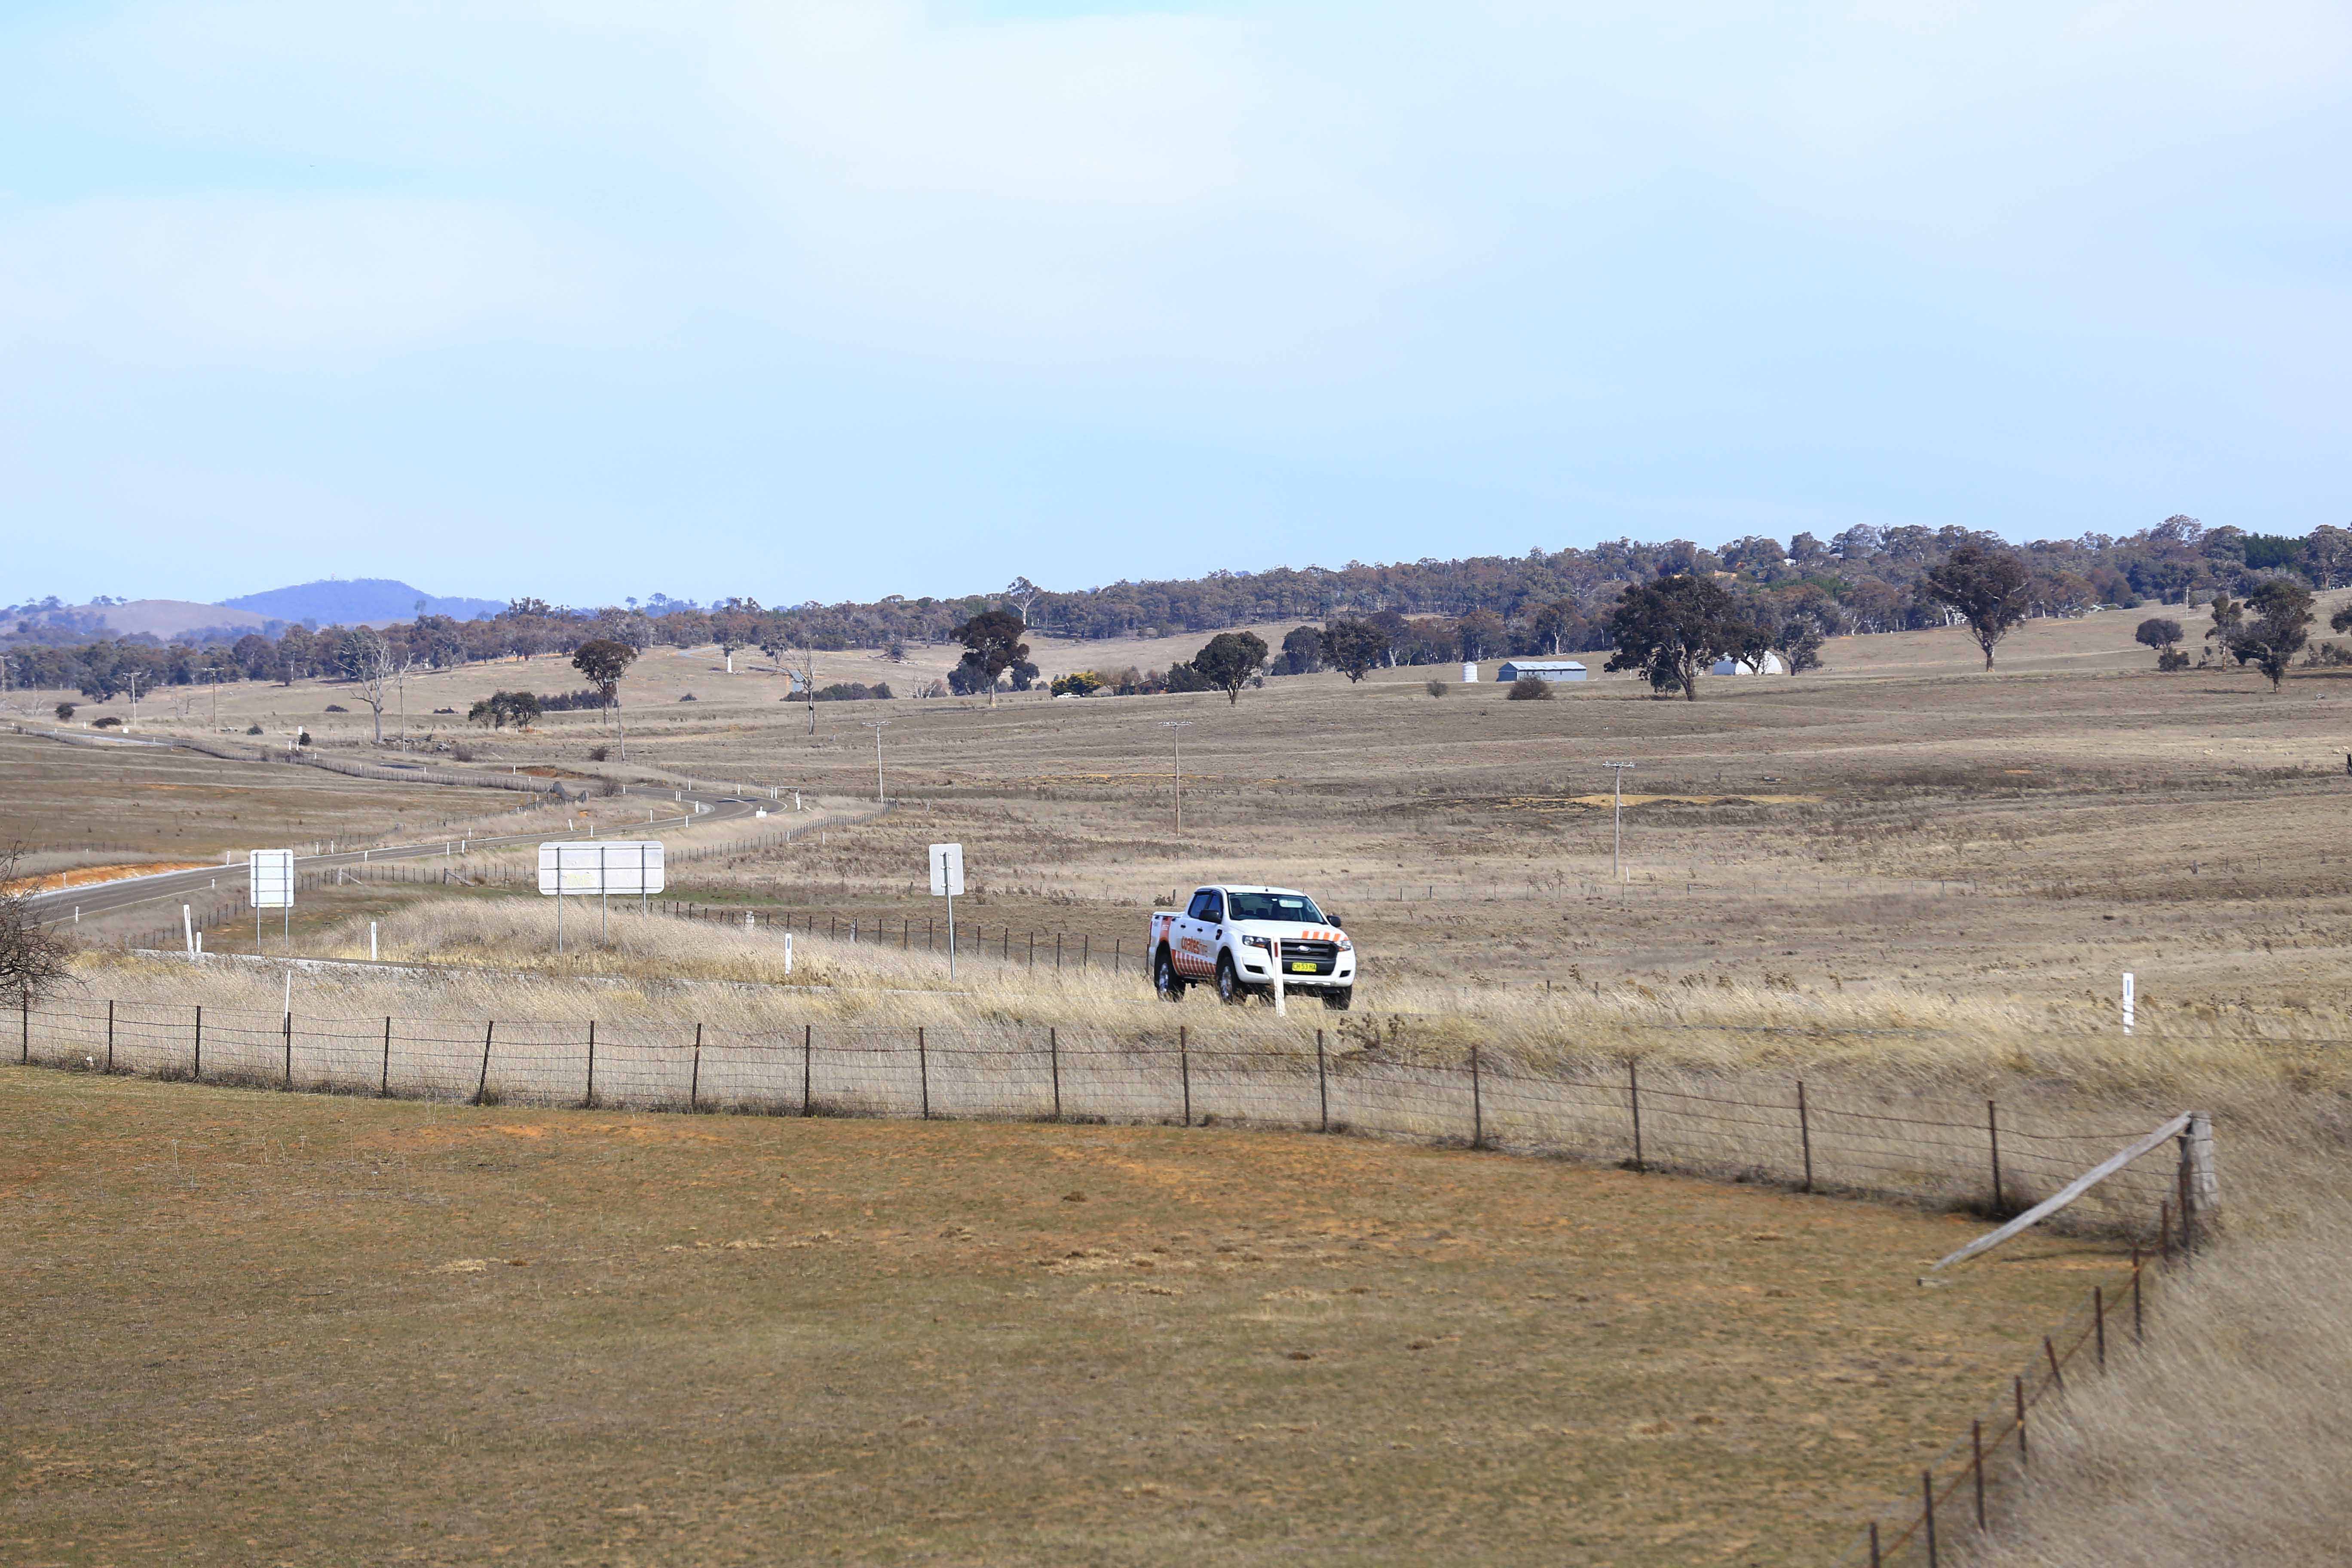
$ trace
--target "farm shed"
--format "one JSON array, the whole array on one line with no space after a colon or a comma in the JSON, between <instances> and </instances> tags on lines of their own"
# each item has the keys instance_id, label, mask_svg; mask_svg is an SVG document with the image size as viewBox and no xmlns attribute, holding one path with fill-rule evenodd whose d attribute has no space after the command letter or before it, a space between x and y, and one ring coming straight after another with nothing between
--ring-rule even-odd
<instances>
[{"instance_id":1,"label":"farm shed","mask_svg":"<svg viewBox=\"0 0 2352 1568\"><path fill-rule=\"evenodd\" d=\"M1506 661L1499 667L1497 680L1507 684L1528 677L1553 682L1588 680L1588 668L1581 662L1568 660L1520 660Z\"/></svg>"},{"instance_id":2,"label":"farm shed","mask_svg":"<svg viewBox=\"0 0 2352 1568\"><path fill-rule=\"evenodd\" d=\"M1787 673L1785 665L1778 655L1769 650L1763 654L1760 668L1736 658L1728 657L1717 660L1711 668L1711 674L1717 676L1741 676L1756 674L1780 675Z\"/></svg>"}]
</instances>

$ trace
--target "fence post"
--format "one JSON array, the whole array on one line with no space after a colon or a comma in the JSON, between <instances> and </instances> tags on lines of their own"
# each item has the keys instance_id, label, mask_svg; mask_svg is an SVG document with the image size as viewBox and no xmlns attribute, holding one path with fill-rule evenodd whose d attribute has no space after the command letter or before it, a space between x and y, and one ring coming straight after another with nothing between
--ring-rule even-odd
<instances>
[{"instance_id":1,"label":"fence post","mask_svg":"<svg viewBox=\"0 0 2352 1568\"><path fill-rule=\"evenodd\" d=\"M194 1062L193 1081L201 1082L201 1061L203 1033L203 1007L199 1004L194 1009Z\"/></svg>"},{"instance_id":2,"label":"fence post","mask_svg":"<svg viewBox=\"0 0 2352 1568\"><path fill-rule=\"evenodd\" d=\"M1810 1136L1809 1112L1804 1081L1801 1079L1797 1081L1797 1107L1799 1114L1804 1173L1803 1191L1810 1194L1813 1188L1813 1172Z\"/></svg>"},{"instance_id":3,"label":"fence post","mask_svg":"<svg viewBox=\"0 0 2352 1568\"><path fill-rule=\"evenodd\" d=\"M107 1006L107 1069L110 1074L114 1070L115 1054L115 1002L110 998Z\"/></svg>"},{"instance_id":4,"label":"fence post","mask_svg":"<svg viewBox=\"0 0 2352 1568\"><path fill-rule=\"evenodd\" d=\"M495 1023L494 1019L486 1023L484 1046L475 1103L478 1106L486 1103L487 1085L487 1072L489 1062Z\"/></svg>"},{"instance_id":5,"label":"fence post","mask_svg":"<svg viewBox=\"0 0 2352 1568\"><path fill-rule=\"evenodd\" d=\"M1053 1119L1058 1122L1062 1116L1061 1094L1059 1082L1057 1029L1049 1026L1049 1061L1052 1079L1053 1102Z\"/></svg>"},{"instance_id":6,"label":"fence post","mask_svg":"<svg viewBox=\"0 0 2352 1568\"><path fill-rule=\"evenodd\" d=\"M2141 1284L2143 1263L2138 1248L2135 1246L2131 1279L2134 1337L2136 1343L2144 1342L2144 1333Z\"/></svg>"},{"instance_id":7,"label":"fence post","mask_svg":"<svg viewBox=\"0 0 2352 1568\"><path fill-rule=\"evenodd\" d=\"M291 1016L289 1008L284 1015L282 1023L284 1048L284 1071L283 1087L290 1090L291 1085Z\"/></svg>"},{"instance_id":8,"label":"fence post","mask_svg":"<svg viewBox=\"0 0 2352 1568\"><path fill-rule=\"evenodd\" d=\"M1937 1568L1938 1557L1935 1511L1935 1497L1932 1470L1923 1471L1923 1482L1925 1540L1928 1568Z\"/></svg>"},{"instance_id":9,"label":"fence post","mask_svg":"<svg viewBox=\"0 0 2352 1568\"><path fill-rule=\"evenodd\" d=\"M2064 1387L2060 1362L2054 1352L2054 1346L2050 1336L2046 1334L2042 1338L2053 1384L2063 1393Z\"/></svg>"},{"instance_id":10,"label":"fence post","mask_svg":"<svg viewBox=\"0 0 2352 1568\"><path fill-rule=\"evenodd\" d=\"M385 1016L383 1045L382 1069L380 1082L380 1097L388 1097L389 1063L394 1021L391 1016Z\"/></svg>"},{"instance_id":11,"label":"fence post","mask_svg":"<svg viewBox=\"0 0 2352 1568\"><path fill-rule=\"evenodd\" d=\"M594 1079L596 1029L595 1020L588 1020L586 1048L587 1053L586 1083L584 1108L594 1109Z\"/></svg>"},{"instance_id":12,"label":"fence post","mask_svg":"<svg viewBox=\"0 0 2352 1568\"><path fill-rule=\"evenodd\" d=\"M1319 1114L1320 1120L1319 1131L1328 1133L1328 1072L1325 1050L1325 1032L1318 1028L1316 1032Z\"/></svg>"},{"instance_id":13,"label":"fence post","mask_svg":"<svg viewBox=\"0 0 2352 1568\"><path fill-rule=\"evenodd\" d=\"M1063 934L1057 931L1055 941L1055 966L1057 973L1063 968Z\"/></svg>"},{"instance_id":14,"label":"fence post","mask_svg":"<svg viewBox=\"0 0 2352 1568\"><path fill-rule=\"evenodd\" d=\"M2210 1115L2202 1111L2192 1111L2187 1139L2187 1152L2190 1168L2191 1188L2200 1209L2209 1216L2219 1208L2218 1179L2213 1154L2213 1137Z\"/></svg>"},{"instance_id":15,"label":"fence post","mask_svg":"<svg viewBox=\"0 0 2352 1568\"><path fill-rule=\"evenodd\" d=\"M2191 1144L2188 1134L2184 1132L2178 1140L2179 1160L2176 1180L2179 1200L2181 1244L2184 1257L2192 1252L2195 1245L2196 1195L2193 1191Z\"/></svg>"},{"instance_id":16,"label":"fence post","mask_svg":"<svg viewBox=\"0 0 2352 1568\"><path fill-rule=\"evenodd\" d=\"M1972 1420L1971 1427L1972 1471L1977 1527L1980 1532L1987 1528L1982 1441L1982 1420L1979 1418Z\"/></svg>"},{"instance_id":17,"label":"fence post","mask_svg":"<svg viewBox=\"0 0 2352 1568\"><path fill-rule=\"evenodd\" d=\"M2000 1151L1997 1111L1997 1102L1989 1099L1987 1102L1988 1128L1990 1144L1994 1212L1997 1216L2005 1207Z\"/></svg>"},{"instance_id":18,"label":"fence post","mask_svg":"<svg viewBox=\"0 0 2352 1568\"><path fill-rule=\"evenodd\" d=\"M1629 1102L1631 1110L1634 1169L1638 1172L1645 1171L1639 1097L1637 1062L1628 1058Z\"/></svg>"},{"instance_id":19,"label":"fence post","mask_svg":"<svg viewBox=\"0 0 2352 1568\"><path fill-rule=\"evenodd\" d=\"M1870 1568L1882 1568L1879 1527L1876 1521L1873 1520L1869 1526L1869 1557Z\"/></svg>"},{"instance_id":20,"label":"fence post","mask_svg":"<svg viewBox=\"0 0 2352 1568\"><path fill-rule=\"evenodd\" d=\"M2023 1391L2021 1375L2015 1375L2013 1379L2015 1417L2021 1468L2030 1466L2027 1426L2027 1405Z\"/></svg>"},{"instance_id":21,"label":"fence post","mask_svg":"<svg viewBox=\"0 0 2352 1568\"><path fill-rule=\"evenodd\" d=\"M926 1034L924 1026L918 1026L917 1038L921 1102L921 1118L926 1121L931 1117L928 1091L928 1072Z\"/></svg>"},{"instance_id":22,"label":"fence post","mask_svg":"<svg viewBox=\"0 0 2352 1568\"><path fill-rule=\"evenodd\" d=\"M1191 1123L1191 1101L1189 1070L1189 1032L1187 1026L1180 1026L1180 1074L1182 1089L1182 1124L1188 1128Z\"/></svg>"},{"instance_id":23,"label":"fence post","mask_svg":"<svg viewBox=\"0 0 2352 1568\"><path fill-rule=\"evenodd\" d=\"M811 1114L812 1100L811 1096L813 1046L813 1024L805 1024L803 1034L803 1076L801 1114L805 1117Z\"/></svg>"},{"instance_id":24,"label":"fence post","mask_svg":"<svg viewBox=\"0 0 2352 1568\"><path fill-rule=\"evenodd\" d=\"M29 1064L29 986L20 990L20 1065Z\"/></svg>"},{"instance_id":25,"label":"fence post","mask_svg":"<svg viewBox=\"0 0 2352 1568\"><path fill-rule=\"evenodd\" d=\"M702 1049L703 1024L698 1021L696 1032L689 1087L689 1111L698 1110L698 1082L700 1057Z\"/></svg>"},{"instance_id":26,"label":"fence post","mask_svg":"<svg viewBox=\"0 0 2352 1568\"><path fill-rule=\"evenodd\" d=\"M1478 1046L1474 1042L1470 1047L1469 1062L1474 1119L1474 1134L1471 1147L1475 1150L1483 1147L1483 1110Z\"/></svg>"}]
</instances>

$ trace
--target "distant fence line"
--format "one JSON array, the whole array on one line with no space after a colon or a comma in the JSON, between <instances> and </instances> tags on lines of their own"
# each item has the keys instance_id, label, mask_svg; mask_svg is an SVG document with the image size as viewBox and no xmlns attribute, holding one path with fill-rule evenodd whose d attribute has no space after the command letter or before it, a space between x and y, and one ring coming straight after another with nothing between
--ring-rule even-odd
<instances>
[{"instance_id":1,"label":"distant fence line","mask_svg":"<svg viewBox=\"0 0 2352 1568\"><path fill-rule=\"evenodd\" d=\"M1008 1023L950 1028L816 1024L751 1033L702 1025L258 1014L176 1004L22 997L18 1009L20 1063L284 1089L467 1101L681 1111L1226 1124L1337 1132L1570 1157L1817 1192L1877 1196L2007 1215L2045 1196L2142 1133L2112 1112L2051 1113L1775 1079L1642 1068L1573 1070L1494 1047L1404 1051L1316 1032L1313 1050L1170 1026L1129 1033ZM2112 1176L2068 1212L2071 1226L2143 1237L2177 1184L2152 1156Z\"/></svg>"}]
</instances>

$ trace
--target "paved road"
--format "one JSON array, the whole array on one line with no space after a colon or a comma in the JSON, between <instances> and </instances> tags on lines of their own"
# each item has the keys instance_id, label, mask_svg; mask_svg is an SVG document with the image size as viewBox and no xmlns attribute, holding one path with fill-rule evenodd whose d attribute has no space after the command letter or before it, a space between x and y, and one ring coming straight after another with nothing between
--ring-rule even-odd
<instances>
[{"instance_id":1,"label":"paved road","mask_svg":"<svg viewBox=\"0 0 2352 1568\"><path fill-rule=\"evenodd\" d=\"M42 921L69 921L78 908L85 919L141 905L186 899L193 893L242 890L248 871L242 863L172 872L33 894L27 900ZM462 842L477 847L509 847L560 839L590 840L592 833L552 834L542 832L490 837L439 838L418 844L299 857L297 873L347 866L442 857L450 846ZM771 805L770 800L714 792L708 785L693 791L637 786L624 792L654 800L672 799L694 815L667 819L668 825L710 825L738 819ZM644 826L654 829L665 825L659 820ZM425 784L424 789L451 786Z\"/></svg>"}]
</instances>

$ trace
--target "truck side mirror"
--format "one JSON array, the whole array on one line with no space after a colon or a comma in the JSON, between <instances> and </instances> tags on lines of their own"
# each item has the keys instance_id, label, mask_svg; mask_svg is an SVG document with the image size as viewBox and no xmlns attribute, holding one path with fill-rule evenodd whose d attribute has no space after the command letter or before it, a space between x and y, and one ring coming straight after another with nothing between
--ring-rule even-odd
<instances>
[{"instance_id":1,"label":"truck side mirror","mask_svg":"<svg viewBox=\"0 0 2352 1568\"><path fill-rule=\"evenodd\" d=\"M1344 921L1338 914L1328 911L1325 911L1328 923L1335 929L1345 930Z\"/></svg>"}]
</instances>

